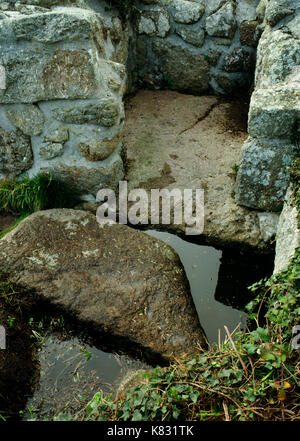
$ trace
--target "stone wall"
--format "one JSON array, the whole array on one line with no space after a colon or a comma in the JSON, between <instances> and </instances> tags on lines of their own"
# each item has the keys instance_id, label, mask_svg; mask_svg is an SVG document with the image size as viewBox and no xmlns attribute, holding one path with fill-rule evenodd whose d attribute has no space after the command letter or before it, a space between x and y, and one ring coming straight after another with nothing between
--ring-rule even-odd
<instances>
[{"instance_id":1,"label":"stone wall","mask_svg":"<svg viewBox=\"0 0 300 441\"><path fill-rule=\"evenodd\" d=\"M136 19L137 39L137 61L138 77L140 84L156 88L164 87L170 89L199 93L206 93L210 91L221 93L230 93L238 86L249 85L253 76L256 48L260 32L258 28L256 9L259 0L138 0L136 6L138 11Z\"/></svg>"},{"instance_id":2,"label":"stone wall","mask_svg":"<svg viewBox=\"0 0 300 441\"><path fill-rule=\"evenodd\" d=\"M24 0L0 3L0 178L22 176L25 172L31 177L42 171L53 170L55 176L60 177L74 184L86 195L94 195L101 186L114 187L124 175L121 147L122 129L124 117L123 96L126 89L126 68L130 30L118 17L118 12L111 9L103 1Z\"/></svg>"},{"instance_id":3,"label":"stone wall","mask_svg":"<svg viewBox=\"0 0 300 441\"><path fill-rule=\"evenodd\" d=\"M277 211L281 209L288 184L288 167L297 153L297 147L293 141L296 119L300 117L300 66L299 4L297 0L183 0L135 0L131 21L121 20L120 13L103 0L11 0L0 2L0 178L21 177L26 173L31 177L42 171L52 170L55 175L75 184L91 201L100 187L115 187L124 176L122 144L122 130L124 119L123 96L134 89L135 84L156 88L166 88L195 93L229 93L252 79L256 55L256 46L258 42L254 92L251 99L249 118L249 137L243 147L243 157L237 177L235 192L237 204L266 211Z\"/></svg>"},{"instance_id":4,"label":"stone wall","mask_svg":"<svg viewBox=\"0 0 300 441\"><path fill-rule=\"evenodd\" d=\"M241 165L236 179L236 203L253 208L271 211L281 210L288 185L289 177L288 168L299 151L299 147L295 141L296 135L300 136L300 5L298 0L261 0L258 9L258 15L264 30L259 42L257 54L257 63L255 75L255 90L251 98L248 122L248 130L249 136L244 145Z\"/></svg>"}]
</instances>

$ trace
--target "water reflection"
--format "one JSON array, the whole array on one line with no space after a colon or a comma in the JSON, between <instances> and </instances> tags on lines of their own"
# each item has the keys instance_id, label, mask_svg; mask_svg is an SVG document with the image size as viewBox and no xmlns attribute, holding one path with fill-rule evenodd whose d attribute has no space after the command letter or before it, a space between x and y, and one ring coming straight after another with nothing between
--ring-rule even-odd
<instances>
[{"instance_id":1,"label":"water reflection","mask_svg":"<svg viewBox=\"0 0 300 441\"><path fill-rule=\"evenodd\" d=\"M175 249L181 260L190 283L191 292L200 321L210 343L217 342L219 329L221 341L224 340L225 334L224 325L226 325L231 333L241 322L241 330L246 326L247 315L238 309L244 307L250 298L246 288L260 277L259 272L267 273L267 263L271 258L255 256L255 259L263 259L266 264L253 266L252 260L245 255L243 259L240 252L223 252L212 247L199 245L188 242L173 234L152 230L146 230L148 234L164 241ZM245 271L241 272L241 264Z\"/></svg>"}]
</instances>

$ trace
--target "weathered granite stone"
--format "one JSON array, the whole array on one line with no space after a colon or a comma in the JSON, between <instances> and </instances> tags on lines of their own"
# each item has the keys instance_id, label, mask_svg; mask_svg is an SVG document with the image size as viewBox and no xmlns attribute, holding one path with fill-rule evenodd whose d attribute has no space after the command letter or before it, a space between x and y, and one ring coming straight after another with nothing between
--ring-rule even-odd
<instances>
[{"instance_id":1,"label":"weathered granite stone","mask_svg":"<svg viewBox=\"0 0 300 441\"><path fill-rule=\"evenodd\" d=\"M230 73L223 73L225 74L219 73L221 74L215 74L213 78L214 78L225 94L230 94L238 88L244 86L244 75L246 74L240 73L235 73L235 74L234 78Z\"/></svg>"},{"instance_id":2,"label":"weathered granite stone","mask_svg":"<svg viewBox=\"0 0 300 441\"><path fill-rule=\"evenodd\" d=\"M138 30L140 34L152 35L152 36L156 34L157 31L155 22L150 16L150 14L144 13L144 14L140 16L138 24Z\"/></svg>"},{"instance_id":3,"label":"weathered granite stone","mask_svg":"<svg viewBox=\"0 0 300 441\"><path fill-rule=\"evenodd\" d=\"M119 183L124 177L124 169L123 162L120 156L116 155L114 159L107 165L101 164L95 162L93 166L89 164L83 165L80 164L76 165L68 165L62 162L56 165L52 172L53 177L61 179L71 184L84 194L93 194L95 197L100 188L106 188L117 189ZM40 172L48 173L48 169L41 169Z\"/></svg>"},{"instance_id":4,"label":"weathered granite stone","mask_svg":"<svg viewBox=\"0 0 300 441\"><path fill-rule=\"evenodd\" d=\"M50 126L46 128L46 133L44 137L44 141L46 142L61 143L68 141L69 137L69 132L67 127L62 127L56 128L54 125L54 128L51 124Z\"/></svg>"},{"instance_id":5,"label":"weathered granite stone","mask_svg":"<svg viewBox=\"0 0 300 441\"><path fill-rule=\"evenodd\" d=\"M54 55L44 68L43 75L43 83L46 93L49 97L64 98L74 98L87 97L94 92L96 86L94 66L89 53L84 50L57 50Z\"/></svg>"},{"instance_id":6,"label":"weathered granite stone","mask_svg":"<svg viewBox=\"0 0 300 441\"><path fill-rule=\"evenodd\" d=\"M4 66L6 75L6 89L0 89L0 103L31 103L44 100L86 98L94 94L96 89L95 66L90 54L85 50L66 50L58 49L53 54L52 50L44 48L42 51L31 48L24 49L15 47L0 54L0 64Z\"/></svg>"},{"instance_id":7,"label":"weathered granite stone","mask_svg":"<svg viewBox=\"0 0 300 441\"><path fill-rule=\"evenodd\" d=\"M44 8L39 6L31 5L25 5L20 3L16 3L15 6L15 10L19 12L24 15L31 15L37 13L49 12L49 8Z\"/></svg>"},{"instance_id":8,"label":"weathered granite stone","mask_svg":"<svg viewBox=\"0 0 300 441\"><path fill-rule=\"evenodd\" d=\"M77 8L60 8L53 11L45 13L31 15L26 17L22 16L16 19L11 22L14 33L17 40L35 41L45 43L53 43L62 41L86 40L91 38L93 31L99 37L101 30L100 23L93 12Z\"/></svg>"},{"instance_id":9,"label":"weathered granite stone","mask_svg":"<svg viewBox=\"0 0 300 441\"><path fill-rule=\"evenodd\" d=\"M33 162L33 157L31 145L30 138L25 135L20 131L18 130L15 132L8 132L0 128L0 175L4 176L11 177L17 176L31 167Z\"/></svg>"},{"instance_id":10,"label":"weathered granite stone","mask_svg":"<svg viewBox=\"0 0 300 441\"><path fill-rule=\"evenodd\" d=\"M274 26L281 20L285 17L294 13L294 10L285 7L281 4L276 2L276 1L267 2L265 14L265 19L268 24L272 26Z\"/></svg>"},{"instance_id":11,"label":"weathered granite stone","mask_svg":"<svg viewBox=\"0 0 300 441\"><path fill-rule=\"evenodd\" d=\"M40 147L40 151L39 152L40 156L47 160L50 160L56 157L62 156L62 155L64 151L64 145L61 143L51 142L47 142Z\"/></svg>"},{"instance_id":12,"label":"weathered granite stone","mask_svg":"<svg viewBox=\"0 0 300 441\"><path fill-rule=\"evenodd\" d=\"M113 17L112 20L111 26L109 29L111 38L114 43L118 43L120 42L122 38L123 28L121 20L117 17Z\"/></svg>"},{"instance_id":13,"label":"weathered granite stone","mask_svg":"<svg viewBox=\"0 0 300 441\"><path fill-rule=\"evenodd\" d=\"M223 64L223 67L226 72L248 72L254 69L254 60L249 52L242 48L235 48L231 53L225 56Z\"/></svg>"},{"instance_id":14,"label":"weathered granite stone","mask_svg":"<svg viewBox=\"0 0 300 441\"><path fill-rule=\"evenodd\" d=\"M227 0L209 0L206 5L206 14L209 15L210 15L215 12L222 6L226 3Z\"/></svg>"},{"instance_id":15,"label":"weathered granite stone","mask_svg":"<svg viewBox=\"0 0 300 441\"><path fill-rule=\"evenodd\" d=\"M253 137L266 137L291 138L295 129L295 120L300 117L300 82L290 82L286 83L280 83L266 89L256 89L251 98L248 125L248 132Z\"/></svg>"},{"instance_id":16,"label":"weathered granite stone","mask_svg":"<svg viewBox=\"0 0 300 441\"><path fill-rule=\"evenodd\" d=\"M163 9L158 10L148 10L142 12L138 19L138 30L139 34L145 34L151 36L165 37L168 33L170 29L170 21L168 12Z\"/></svg>"},{"instance_id":17,"label":"weathered granite stone","mask_svg":"<svg viewBox=\"0 0 300 441\"><path fill-rule=\"evenodd\" d=\"M263 140L249 137L244 144L242 150L242 159L237 176L235 187L235 197L236 203L247 207L270 211L277 211L281 209L283 204L283 200L286 192L289 180L289 174L288 169L296 155L297 150L295 146L284 142L280 143L276 140L272 139L266 140L263 144Z\"/></svg>"},{"instance_id":18,"label":"weathered granite stone","mask_svg":"<svg viewBox=\"0 0 300 441\"><path fill-rule=\"evenodd\" d=\"M200 20L205 10L205 5L197 3L193 1L179 0L173 0L172 6L173 10L173 17L176 23L182 23L186 23L184 24L194 23Z\"/></svg>"},{"instance_id":19,"label":"weathered granite stone","mask_svg":"<svg viewBox=\"0 0 300 441\"><path fill-rule=\"evenodd\" d=\"M258 41L259 33L257 33L258 21L245 21L241 23L240 28L240 41L242 45L246 45L254 47L257 47L258 43Z\"/></svg>"},{"instance_id":20,"label":"weathered granite stone","mask_svg":"<svg viewBox=\"0 0 300 441\"><path fill-rule=\"evenodd\" d=\"M245 21L251 21L256 19L256 8L259 2L259 0L237 0L236 3L237 3L236 8L236 19L238 23L239 24L240 24Z\"/></svg>"},{"instance_id":21,"label":"weathered granite stone","mask_svg":"<svg viewBox=\"0 0 300 441\"><path fill-rule=\"evenodd\" d=\"M260 23L263 23L265 18L266 9L268 2L268 0L260 0L260 1L256 9L257 18Z\"/></svg>"},{"instance_id":22,"label":"weathered granite stone","mask_svg":"<svg viewBox=\"0 0 300 441\"><path fill-rule=\"evenodd\" d=\"M157 39L157 40L153 42L153 50L157 57L158 62L164 75L170 78L173 89L198 92L202 92L208 89L210 76L209 75L210 68L209 64L203 55L196 55L191 51L189 49L174 45L167 41L162 41Z\"/></svg>"},{"instance_id":23,"label":"weathered granite stone","mask_svg":"<svg viewBox=\"0 0 300 441\"><path fill-rule=\"evenodd\" d=\"M25 105L21 105L13 106L11 110L7 110L6 114L9 120L25 134L29 136L36 136L40 134L42 130L44 122L44 117L42 113L37 106L29 104Z\"/></svg>"},{"instance_id":24,"label":"weathered granite stone","mask_svg":"<svg viewBox=\"0 0 300 441\"><path fill-rule=\"evenodd\" d=\"M78 124L96 124L108 127L113 126L118 123L120 115L120 103L112 97L110 98L103 98L97 103L92 103L73 105L67 105L64 107L60 106L58 109L53 109L52 113L54 118L65 123Z\"/></svg>"},{"instance_id":25,"label":"weathered granite stone","mask_svg":"<svg viewBox=\"0 0 300 441\"><path fill-rule=\"evenodd\" d=\"M273 84L283 82L295 66L300 65L300 40L295 39L290 35L280 30L269 31L265 30L262 35L258 45L257 58L255 77L255 83L257 88L266 88Z\"/></svg>"},{"instance_id":26,"label":"weathered granite stone","mask_svg":"<svg viewBox=\"0 0 300 441\"><path fill-rule=\"evenodd\" d=\"M0 241L0 266L2 271L8 274L12 282L22 286L23 291L34 292L37 297L74 316L82 324L91 326L94 332L120 345L125 340L132 349L143 349L165 356L186 353L192 354L198 344L206 348L205 335L200 325L180 259L173 249L165 243L142 232L119 224L100 226L93 214L77 210L57 209L38 212L28 217L15 229Z\"/></svg>"},{"instance_id":27,"label":"weathered granite stone","mask_svg":"<svg viewBox=\"0 0 300 441\"><path fill-rule=\"evenodd\" d=\"M232 39L228 38L216 38L215 36L214 41L214 43L219 46L226 46L230 47L232 44Z\"/></svg>"},{"instance_id":28,"label":"weathered granite stone","mask_svg":"<svg viewBox=\"0 0 300 441\"><path fill-rule=\"evenodd\" d=\"M216 66L221 55L221 52L217 50L213 49L210 49L207 54L206 57L206 58L210 65L215 66Z\"/></svg>"},{"instance_id":29,"label":"weathered granite stone","mask_svg":"<svg viewBox=\"0 0 300 441\"><path fill-rule=\"evenodd\" d=\"M231 1L227 1L218 11L211 15L206 18L206 29L207 33L211 36L222 37L227 37L232 38L236 28L235 9L235 4Z\"/></svg>"},{"instance_id":30,"label":"weathered granite stone","mask_svg":"<svg viewBox=\"0 0 300 441\"><path fill-rule=\"evenodd\" d=\"M205 32L202 28L198 29L190 29L185 26L181 26L183 27L176 27L175 31L184 41L197 47L202 47L204 43L205 39Z\"/></svg>"},{"instance_id":31,"label":"weathered granite stone","mask_svg":"<svg viewBox=\"0 0 300 441\"><path fill-rule=\"evenodd\" d=\"M294 38L300 40L300 14L298 13L288 24L287 26L289 30L292 34Z\"/></svg>"},{"instance_id":32,"label":"weathered granite stone","mask_svg":"<svg viewBox=\"0 0 300 441\"><path fill-rule=\"evenodd\" d=\"M257 214L259 222L260 231L264 241L266 242L270 240L275 237L277 230L278 223L279 219L279 215L276 213L266 212L262 212Z\"/></svg>"},{"instance_id":33,"label":"weathered granite stone","mask_svg":"<svg viewBox=\"0 0 300 441\"><path fill-rule=\"evenodd\" d=\"M113 139L107 139L109 138L102 139L102 136L97 139L96 135L93 139L90 139L85 142L80 142L79 146L83 156L89 161L100 161L104 160L110 156L120 145L122 139L122 135L123 134L119 133L111 138Z\"/></svg>"},{"instance_id":34,"label":"weathered granite stone","mask_svg":"<svg viewBox=\"0 0 300 441\"><path fill-rule=\"evenodd\" d=\"M294 255L296 250L300 245L300 234L297 207L292 202L293 193L290 186L285 197L285 203L279 219L277 232L276 249L274 267L274 274L278 273L285 269Z\"/></svg>"}]
</instances>

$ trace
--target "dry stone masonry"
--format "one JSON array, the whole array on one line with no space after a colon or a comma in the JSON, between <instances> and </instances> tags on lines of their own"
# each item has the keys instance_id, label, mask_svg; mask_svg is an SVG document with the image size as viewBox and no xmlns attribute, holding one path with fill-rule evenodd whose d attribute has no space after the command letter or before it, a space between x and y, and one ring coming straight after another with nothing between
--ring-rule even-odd
<instances>
[{"instance_id":1,"label":"dry stone masonry","mask_svg":"<svg viewBox=\"0 0 300 441\"><path fill-rule=\"evenodd\" d=\"M1 150L0 177L18 177L26 172L31 177L40 172L52 170L55 176L65 179L78 186L83 193L95 195L98 189L103 186L114 187L124 175L123 163L121 157L121 136L124 114L122 99L126 85L127 39L128 35L115 11L102 13L103 6L92 9L84 2L74 2L25 0L21 2L0 2L0 64L2 68L4 86L0 91L0 140Z\"/></svg>"},{"instance_id":2,"label":"dry stone masonry","mask_svg":"<svg viewBox=\"0 0 300 441\"><path fill-rule=\"evenodd\" d=\"M287 189L289 178L288 168L291 164L299 149L293 139L296 131L300 129L300 6L298 1L264 0L260 2L257 12L261 22L260 27L264 29L258 45L256 70L255 75L255 90L252 95L248 120L248 130L249 136L243 147L243 156L236 183L236 202L247 207L272 211L281 210Z\"/></svg>"},{"instance_id":3,"label":"dry stone masonry","mask_svg":"<svg viewBox=\"0 0 300 441\"><path fill-rule=\"evenodd\" d=\"M100 187L115 188L124 175L122 140L124 119L123 97L125 93L135 90L136 84L154 88L165 88L197 94L210 93L230 93L252 81L256 62L255 87L251 100L248 131L249 137L242 148L243 156L235 186L236 204L265 211L281 210L288 184L288 167L297 153L293 137L300 114L299 67L300 63L299 2L295 0L139 0L132 2L134 12L127 21L121 13L103 0L9 0L0 3L0 178L11 177L33 176L40 172L52 173L76 185L88 199L93 200Z\"/></svg>"},{"instance_id":4,"label":"dry stone masonry","mask_svg":"<svg viewBox=\"0 0 300 441\"><path fill-rule=\"evenodd\" d=\"M236 86L240 86L248 82L254 69L255 57L255 50L258 40L259 32L257 32L256 9L259 0L239 0L235 1L217 0L208 1L172 0L142 0L137 2L137 65L139 80L142 84L153 87L163 87L195 93L202 93L210 91L221 93L230 93Z\"/></svg>"}]
</instances>

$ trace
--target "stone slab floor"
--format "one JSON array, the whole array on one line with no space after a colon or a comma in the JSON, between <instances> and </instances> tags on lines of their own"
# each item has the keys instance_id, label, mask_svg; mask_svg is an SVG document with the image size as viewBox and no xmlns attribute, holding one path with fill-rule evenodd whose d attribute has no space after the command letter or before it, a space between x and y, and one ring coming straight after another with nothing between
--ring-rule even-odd
<instances>
[{"instance_id":1,"label":"stone slab floor","mask_svg":"<svg viewBox=\"0 0 300 441\"><path fill-rule=\"evenodd\" d=\"M256 211L247 209L235 204L233 194L235 176L231 165L239 163L242 144L247 136L247 118L248 104L244 98L228 102L214 96L196 96L183 94L172 91L155 91L143 90L127 101L124 134L124 142L127 152L127 171L128 189L141 188L148 190L155 188L181 189L188 188L203 188L205 196L205 223L203 235L198 240L203 243L225 245L229 243L238 245L242 244L266 249L266 239L268 235ZM178 232L184 231L184 225L171 227Z\"/></svg>"}]
</instances>

